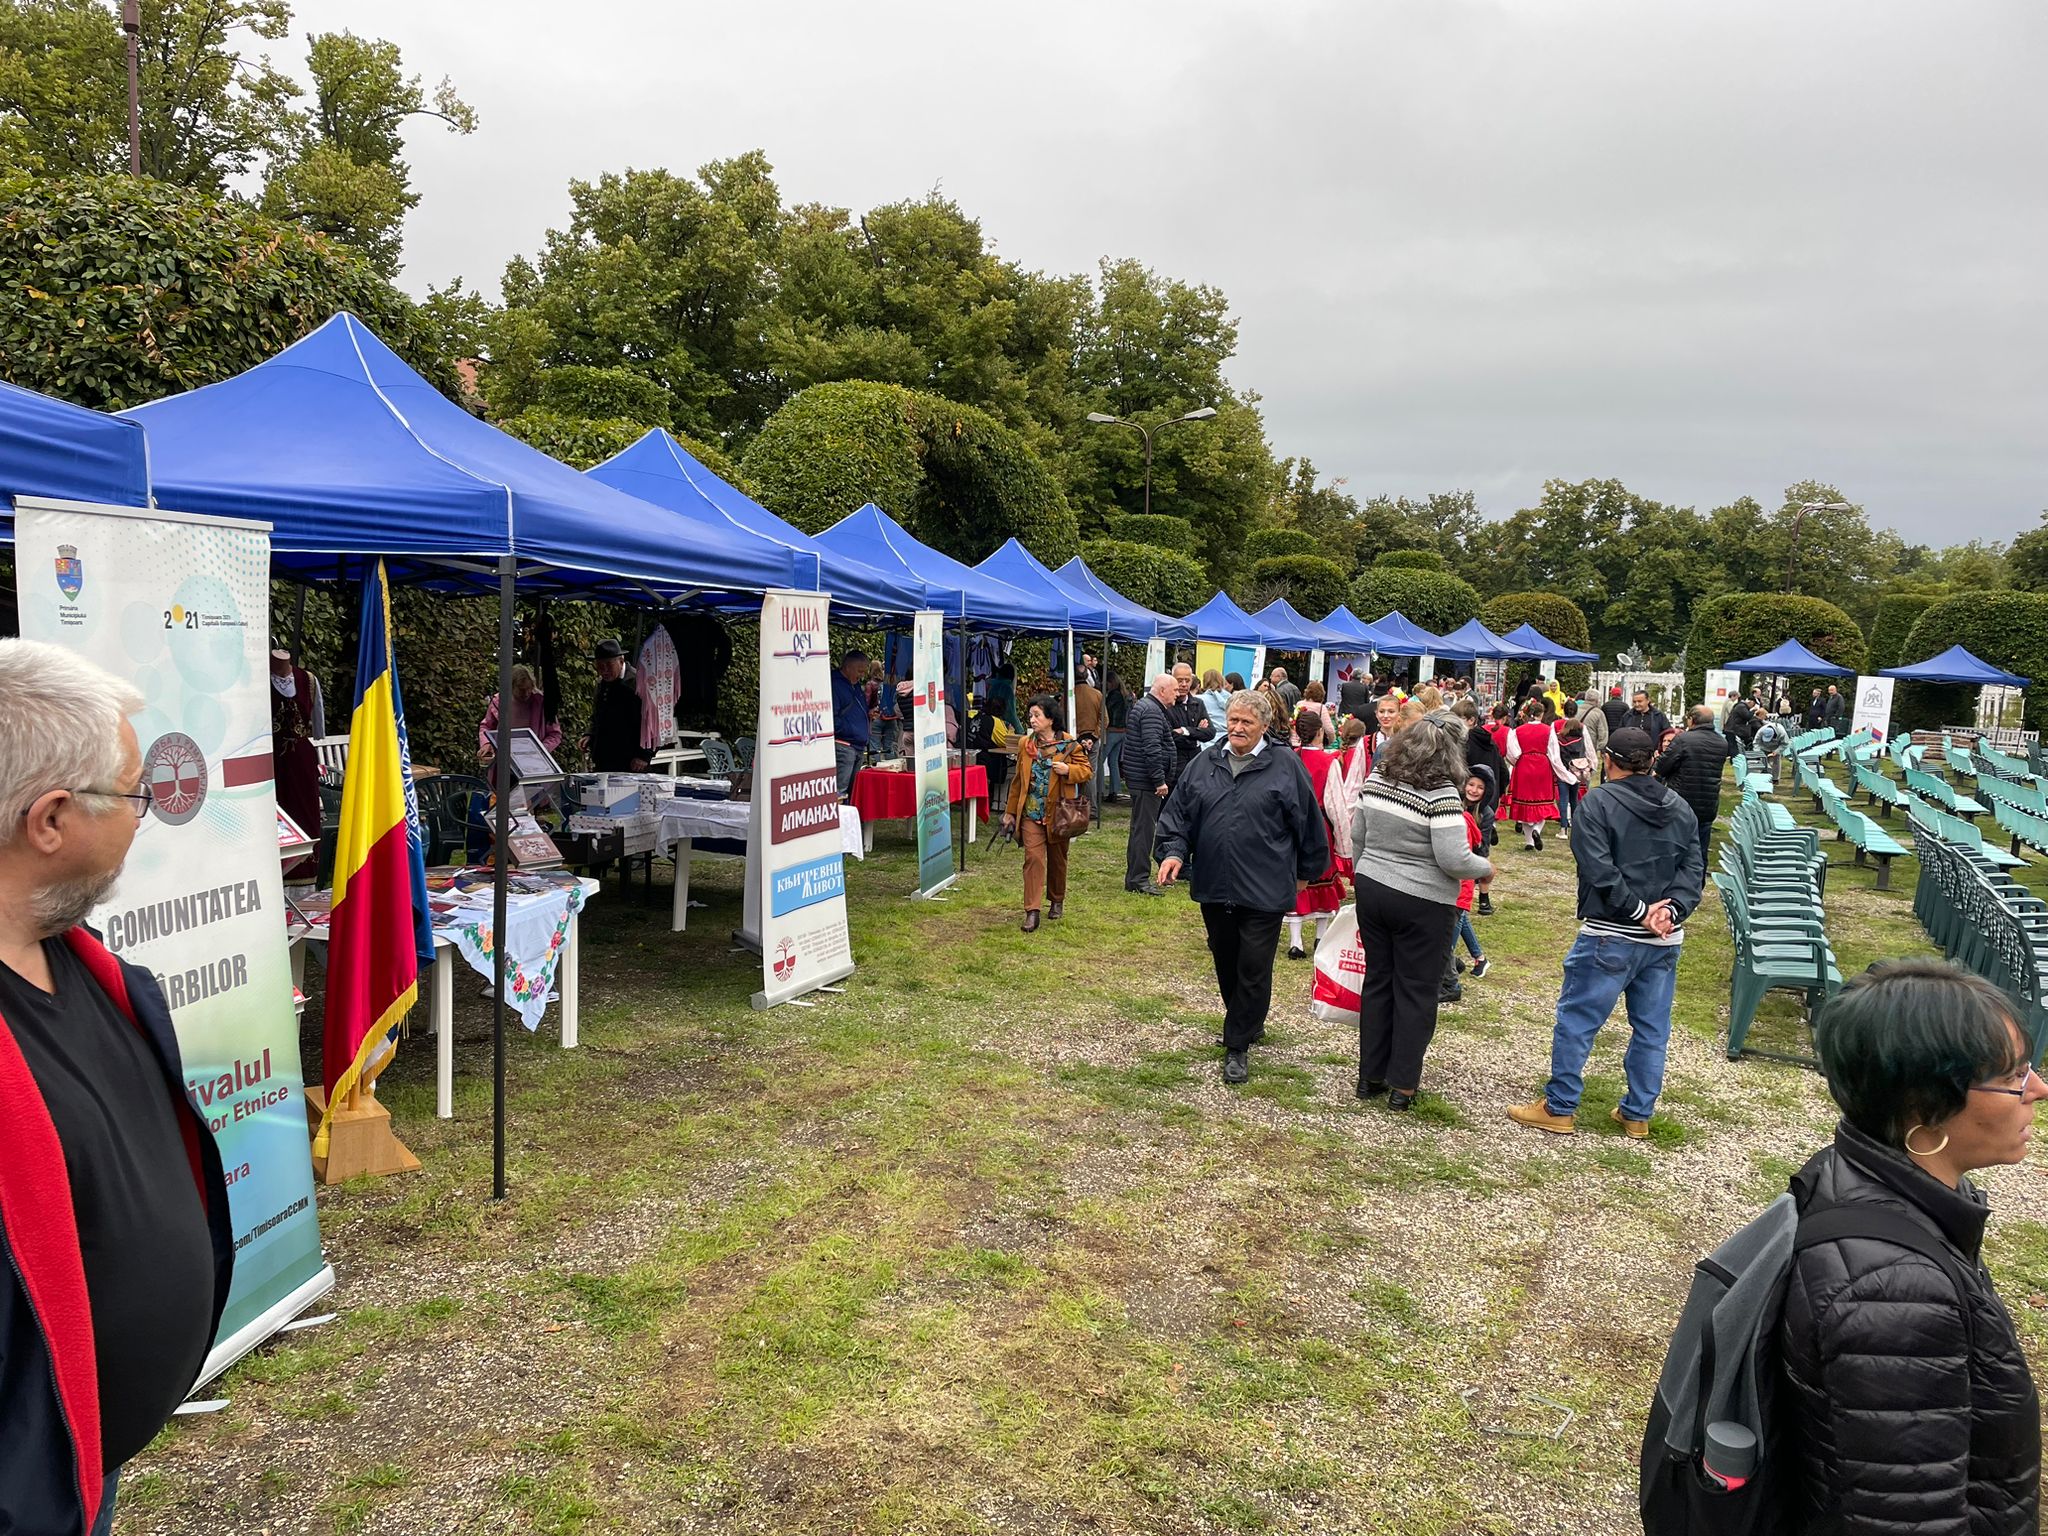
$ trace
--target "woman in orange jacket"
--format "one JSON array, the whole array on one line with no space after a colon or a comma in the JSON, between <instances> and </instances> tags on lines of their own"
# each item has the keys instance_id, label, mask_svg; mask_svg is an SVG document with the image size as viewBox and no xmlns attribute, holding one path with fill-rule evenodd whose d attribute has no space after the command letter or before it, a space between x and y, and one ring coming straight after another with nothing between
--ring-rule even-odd
<instances>
[{"instance_id":1,"label":"woman in orange jacket","mask_svg":"<svg viewBox=\"0 0 2048 1536\"><path fill-rule=\"evenodd\" d=\"M1027 704L1027 731L1018 743L1016 771L1012 779L1003 818L1003 830L1014 833L1024 852L1024 932L1034 932L1040 925L1040 897L1050 897L1049 919L1062 917L1067 880L1068 839L1050 835L1058 803L1072 801L1091 773L1088 749L1065 730L1064 706L1050 695L1037 695Z\"/></svg>"}]
</instances>

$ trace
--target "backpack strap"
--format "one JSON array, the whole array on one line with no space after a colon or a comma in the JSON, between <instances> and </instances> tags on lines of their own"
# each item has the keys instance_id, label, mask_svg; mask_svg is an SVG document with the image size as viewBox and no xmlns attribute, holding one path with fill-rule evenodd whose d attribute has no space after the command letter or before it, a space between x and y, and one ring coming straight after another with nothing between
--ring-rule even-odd
<instances>
[{"instance_id":1,"label":"backpack strap","mask_svg":"<svg viewBox=\"0 0 2048 1536\"><path fill-rule=\"evenodd\" d=\"M1858 1238L1887 1242L1929 1259L1942 1269L1955 1288L1965 1334L1966 1358L1974 1351L1974 1325L1967 1266L1956 1251L1941 1236L1902 1211L1886 1206L1856 1203L1831 1203L1801 1213L1794 1244L1794 1253L1830 1242Z\"/></svg>"}]
</instances>

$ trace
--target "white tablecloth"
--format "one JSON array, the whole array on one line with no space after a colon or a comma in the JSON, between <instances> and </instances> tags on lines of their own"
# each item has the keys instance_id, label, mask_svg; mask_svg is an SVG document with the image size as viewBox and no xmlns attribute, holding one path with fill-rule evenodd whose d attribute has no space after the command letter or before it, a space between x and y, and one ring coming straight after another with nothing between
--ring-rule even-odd
<instances>
[{"instance_id":1,"label":"white tablecloth","mask_svg":"<svg viewBox=\"0 0 2048 1536\"><path fill-rule=\"evenodd\" d=\"M600 888L595 879L580 876L575 884L535 894L509 894L506 927L507 999L529 1031L536 1030L547 1005L571 921ZM494 914L488 894L481 903L461 907L446 915L436 914L435 935L449 939L468 964L487 980L493 978L495 965L491 928Z\"/></svg>"},{"instance_id":2,"label":"white tablecloth","mask_svg":"<svg viewBox=\"0 0 2048 1536\"><path fill-rule=\"evenodd\" d=\"M662 805L658 847L666 849L685 836L694 840L723 839L745 842L752 810L748 801L721 801L676 797ZM840 806L842 852L857 859L864 856L861 821L858 811L850 805Z\"/></svg>"}]
</instances>

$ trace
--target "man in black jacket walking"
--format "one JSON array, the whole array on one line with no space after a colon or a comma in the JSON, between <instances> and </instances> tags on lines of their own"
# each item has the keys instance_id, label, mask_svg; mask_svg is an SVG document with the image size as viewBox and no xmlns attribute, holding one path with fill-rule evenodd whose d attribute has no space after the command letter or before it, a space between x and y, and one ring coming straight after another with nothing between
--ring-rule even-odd
<instances>
[{"instance_id":1,"label":"man in black jacket walking","mask_svg":"<svg viewBox=\"0 0 2048 1536\"><path fill-rule=\"evenodd\" d=\"M1267 741L1272 709L1263 696L1240 690L1226 706L1226 742L1198 757L1170 795L1158 830L1159 884L1174 884L1184 864L1192 864L1191 890L1201 908L1225 1009L1224 1082L1243 1083L1248 1077L1247 1050L1263 1036L1271 997L1273 965L1282 917L1329 862L1328 837L1319 800L1298 756Z\"/></svg>"},{"instance_id":2,"label":"man in black jacket walking","mask_svg":"<svg viewBox=\"0 0 2048 1536\"><path fill-rule=\"evenodd\" d=\"M1643 689L1637 689L1632 696L1632 707L1624 717L1619 728L1630 728L1645 732L1654 747L1670 728L1668 716L1651 705L1649 693Z\"/></svg>"},{"instance_id":3,"label":"man in black jacket walking","mask_svg":"<svg viewBox=\"0 0 2048 1536\"><path fill-rule=\"evenodd\" d=\"M1162 673L1155 677L1148 692L1129 707L1120 770L1131 791L1132 811L1127 843L1126 890L1134 894L1161 895L1151 876L1156 827L1160 811L1179 772L1171 709L1177 690L1172 674Z\"/></svg>"},{"instance_id":4,"label":"man in black jacket walking","mask_svg":"<svg viewBox=\"0 0 2048 1536\"><path fill-rule=\"evenodd\" d=\"M1702 868L1706 868L1712 827L1718 811L1722 771L1731 754L1725 737L1715 728L1712 708L1701 704L1690 711L1688 728L1677 736L1653 765L1656 776L1670 784L1693 812L1697 821Z\"/></svg>"},{"instance_id":5,"label":"man in black jacket walking","mask_svg":"<svg viewBox=\"0 0 2048 1536\"><path fill-rule=\"evenodd\" d=\"M1629 711L1628 705L1624 702L1620 685L1611 687L1608 699L1600 705L1600 710L1604 717L1610 736L1613 730L1621 728L1626 722Z\"/></svg>"},{"instance_id":6,"label":"man in black jacket walking","mask_svg":"<svg viewBox=\"0 0 2048 1536\"><path fill-rule=\"evenodd\" d=\"M1542 1096L1507 1111L1517 1123L1555 1134L1572 1134L1585 1065L1596 1035L1623 995L1632 1036L1624 1057L1625 1093L1611 1116L1631 1138L1644 1138L1661 1089L1684 920L1699 904L1704 872L1695 818L1686 803L1649 773L1654 746L1644 733L1626 727L1609 737L1606 782L1588 794L1575 815L1571 846L1577 868L1579 932L1563 963L1564 981L1556 1011L1550 1079Z\"/></svg>"}]
</instances>

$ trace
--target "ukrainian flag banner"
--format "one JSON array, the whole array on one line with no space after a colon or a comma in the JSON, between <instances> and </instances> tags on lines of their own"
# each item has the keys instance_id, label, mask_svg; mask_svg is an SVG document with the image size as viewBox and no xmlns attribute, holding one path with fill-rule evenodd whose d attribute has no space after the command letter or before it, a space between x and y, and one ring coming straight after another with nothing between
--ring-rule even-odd
<instances>
[{"instance_id":1,"label":"ukrainian flag banner","mask_svg":"<svg viewBox=\"0 0 2048 1536\"><path fill-rule=\"evenodd\" d=\"M357 678L334 870L325 1008L323 1074L328 1104L312 1148L316 1158L328 1156L328 1128L336 1108L357 1088L371 1083L394 1053L397 1027L418 997L420 927L426 906L423 856L406 755L385 569L381 559L364 581Z\"/></svg>"}]
</instances>

